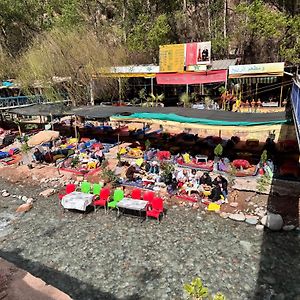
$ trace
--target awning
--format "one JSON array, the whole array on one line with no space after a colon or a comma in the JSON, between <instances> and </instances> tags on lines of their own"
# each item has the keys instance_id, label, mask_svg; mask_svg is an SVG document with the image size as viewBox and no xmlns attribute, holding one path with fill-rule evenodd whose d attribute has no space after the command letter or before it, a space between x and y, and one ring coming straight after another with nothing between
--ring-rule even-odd
<instances>
[{"instance_id":1,"label":"awning","mask_svg":"<svg viewBox=\"0 0 300 300\"><path fill-rule=\"evenodd\" d=\"M197 73L193 72L194 73L179 73L157 74L157 77L156 75L157 84L174 85L198 84L212 83L219 82L225 82L227 77L227 70L216 70L212 71L202 72Z\"/></svg>"},{"instance_id":2,"label":"awning","mask_svg":"<svg viewBox=\"0 0 300 300\"><path fill-rule=\"evenodd\" d=\"M156 74L148 73L100 73L98 74L93 76L94 79L101 77L114 78L153 78L157 75Z\"/></svg>"},{"instance_id":3,"label":"awning","mask_svg":"<svg viewBox=\"0 0 300 300\"><path fill-rule=\"evenodd\" d=\"M238 78L232 79L233 81L234 82L246 84L254 84L258 83L267 84L276 83L278 81L278 77L274 77L275 76L271 77L256 77Z\"/></svg>"},{"instance_id":4,"label":"awning","mask_svg":"<svg viewBox=\"0 0 300 300\"><path fill-rule=\"evenodd\" d=\"M229 78L236 78L257 77L268 77L279 76L283 76L284 72L284 62L281 62L277 63L256 64L246 65L242 65L230 66L229 69Z\"/></svg>"}]
</instances>

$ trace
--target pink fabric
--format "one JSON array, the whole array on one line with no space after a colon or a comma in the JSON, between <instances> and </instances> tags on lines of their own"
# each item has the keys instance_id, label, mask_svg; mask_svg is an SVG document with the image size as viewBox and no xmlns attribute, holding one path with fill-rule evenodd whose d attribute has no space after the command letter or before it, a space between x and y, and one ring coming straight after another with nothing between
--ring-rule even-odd
<instances>
[{"instance_id":1,"label":"pink fabric","mask_svg":"<svg viewBox=\"0 0 300 300\"><path fill-rule=\"evenodd\" d=\"M219 82L225 82L227 77L227 70L212 70L214 71L200 72L178 73L161 73L156 75L157 84L182 85L191 84L201 84Z\"/></svg>"}]
</instances>

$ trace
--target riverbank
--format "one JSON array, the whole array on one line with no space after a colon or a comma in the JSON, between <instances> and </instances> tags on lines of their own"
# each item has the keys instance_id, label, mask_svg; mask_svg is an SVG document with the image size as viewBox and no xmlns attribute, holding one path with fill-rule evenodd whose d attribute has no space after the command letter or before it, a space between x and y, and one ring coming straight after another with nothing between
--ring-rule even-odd
<instances>
[{"instance_id":1,"label":"riverbank","mask_svg":"<svg viewBox=\"0 0 300 300\"><path fill-rule=\"evenodd\" d=\"M230 299L260 299L275 294L281 299L297 299L300 294L298 283L299 273L298 261L299 255L299 231L285 232L275 232L257 230L254 226L221 218L213 213L208 213L200 209L194 210L184 206L169 207L167 215L160 224L153 220L142 223L136 219L123 217L116 219L115 211L105 215L102 209L95 213L83 214L71 212L62 213L59 207L57 194L45 199L38 194L46 188L39 186L16 185L0 179L0 190L5 189L12 194L23 195L35 199L32 209L25 214L16 214L15 209L23 202L20 198L0 197L1 212L12 214L11 220L0 238L1 244L0 256L4 258L70 295L74 299L150 299L184 299L182 285L199 275L213 292L221 291Z\"/></svg>"}]
</instances>

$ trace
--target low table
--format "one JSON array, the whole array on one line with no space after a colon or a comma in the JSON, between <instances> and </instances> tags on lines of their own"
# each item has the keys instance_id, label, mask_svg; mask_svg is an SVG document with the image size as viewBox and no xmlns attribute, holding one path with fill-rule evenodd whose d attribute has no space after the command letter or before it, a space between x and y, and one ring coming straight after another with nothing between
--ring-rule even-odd
<instances>
[{"instance_id":1,"label":"low table","mask_svg":"<svg viewBox=\"0 0 300 300\"><path fill-rule=\"evenodd\" d=\"M142 211L145 211L148 201L142 200L138 200L130 198L126 198L126 197L117 203L118 216L120 216L120 209L122 210L122 214L126 214L123 212L126 210L130 210L137 211L139 212L139 216L142 217Z\"/></svg>"},{"instance_id":2,"label":"low table","mask_svg":"<svg viewBox=\"0 0 300 300\"><path fill-rule=\"evenodd\" d=\"M86 211L87 206L88 206L92 203L94 196L93 194L89 194L75 191L71 193L66 195L62 198L61 203L64 209L73 209L82 211Z\"/></svg>"}]
</instances>

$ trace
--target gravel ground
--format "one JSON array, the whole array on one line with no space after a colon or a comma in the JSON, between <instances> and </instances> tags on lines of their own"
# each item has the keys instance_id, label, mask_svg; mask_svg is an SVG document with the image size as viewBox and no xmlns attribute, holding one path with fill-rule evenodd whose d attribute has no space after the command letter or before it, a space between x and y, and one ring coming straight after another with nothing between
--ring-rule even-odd
<instances>
[{"instance_id":1,"label":"gravel ground","mask_svg":"<svg viewBox=\"0 0 300 300\"><path fill-rule=\"evenodd\" d=\"M134 299L185 299L182 286L198 275L213 292L221 291L230 299L300 299L299 271L300 231L274 233L267 231L260 231L246 224L223 219L216 215L186 208L170 208L166 216L160 225L154 219L141 223L139 219L124 217L117 219L114 211L106 215L102 209L85 215L67 211L64 215L59 208L57 195L46 199L37 196L44 188L17 187L0 180L0 190L7 189L11 194L24 195L37 199L32 210L16 218L14 211L22 201L13 197L4 198L0 197L0 256L10 261L70 295L74 299L82 300L95 299L111 299L115 300ZM10 221L10 226L5 221Z\"/></svg>"}]
</instances>

